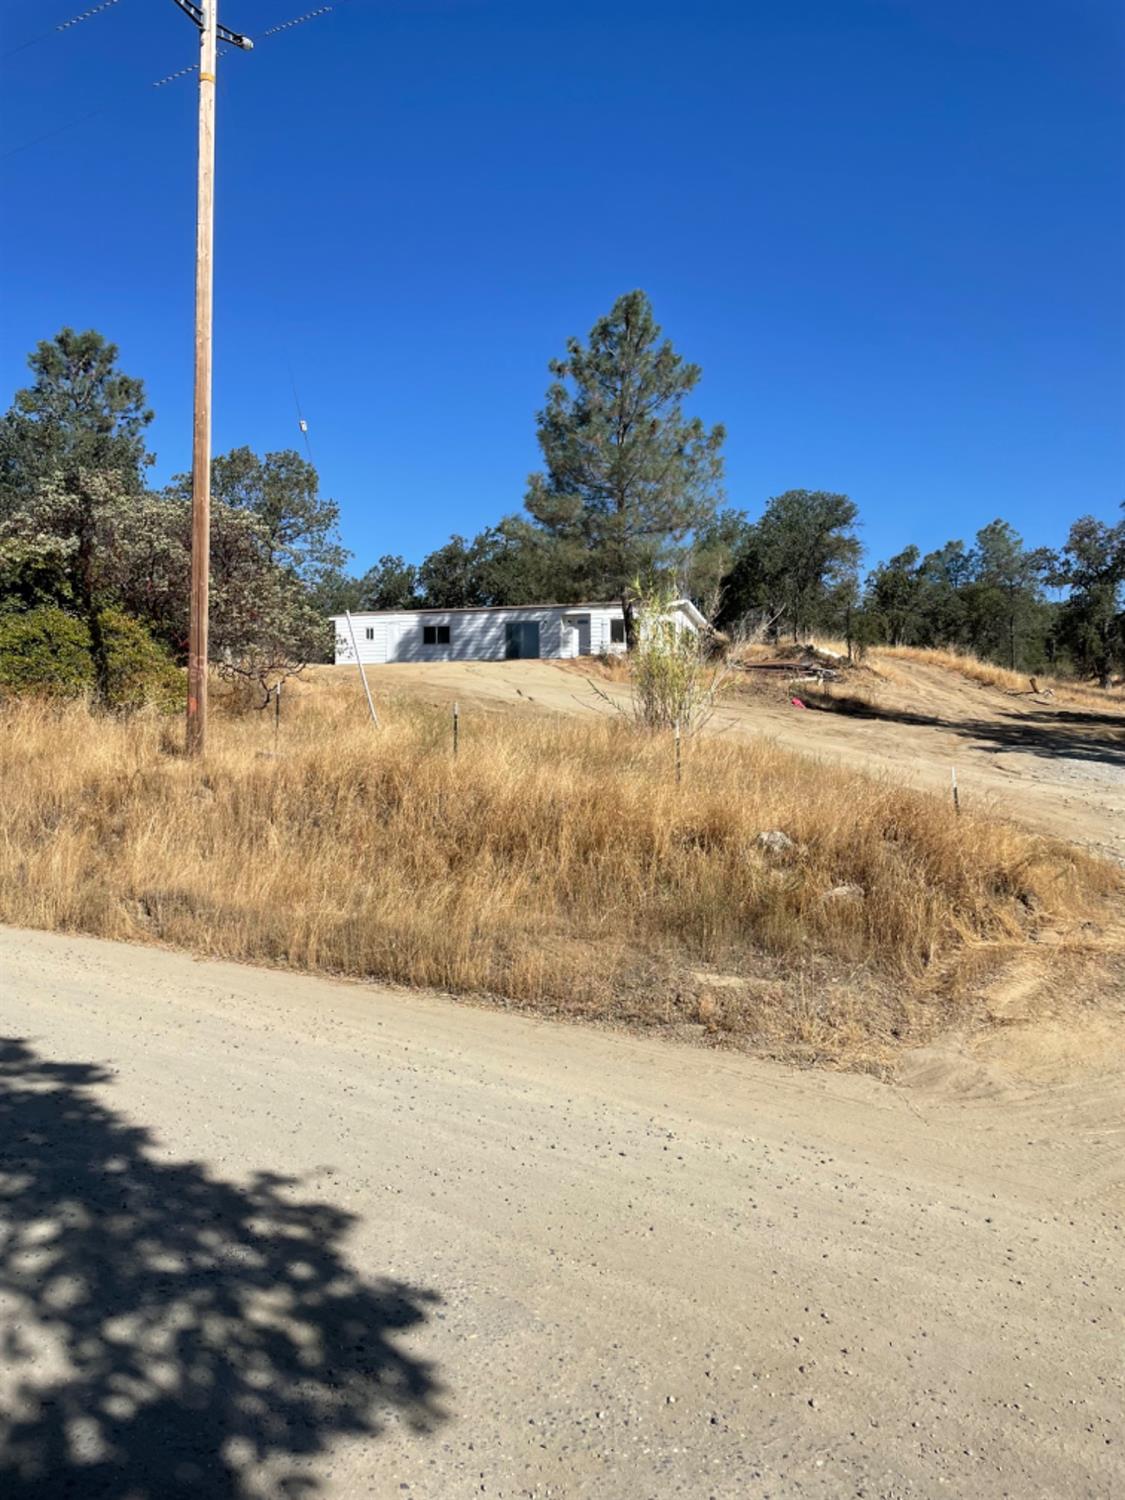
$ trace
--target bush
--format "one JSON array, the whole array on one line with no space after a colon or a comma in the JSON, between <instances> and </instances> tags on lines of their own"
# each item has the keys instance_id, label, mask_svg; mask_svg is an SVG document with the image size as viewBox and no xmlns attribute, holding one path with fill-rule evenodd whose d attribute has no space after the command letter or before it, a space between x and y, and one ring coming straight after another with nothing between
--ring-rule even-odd
<instances>
[{"instance_id":1,"label":"bush","mask_svg":"<svg viewBox=\"0 0 1125 1500\"><path fill-rule=\"evenodd\" d=\"M72 698L95 694L96 680L89 629L85 622L57 607L47 606L13 615L0 616L0 692L56 698ZM101 617L109 664L109 707L135 710L148 702L166 710L178 707L184 697L182 675L165 652L135 620L117 610L106 610Z\"/></svg>"},{"instance_id":2,"label":"bush","mask_svg":"<svg viewBox=\"0 0 1125 1500\"><path fill-rule=\"evenodd\" d=\"M712 654L710 639L690 628L677 628L674 618L675 595L657 588L643 589L639 583L634 585L637 616L637 639L628 659L635 690L633 709L636 719L650 730L678 726L683 734L692 735L707 723L726 684L728 670L724 660Z\"/></svg>"}]
</instances>

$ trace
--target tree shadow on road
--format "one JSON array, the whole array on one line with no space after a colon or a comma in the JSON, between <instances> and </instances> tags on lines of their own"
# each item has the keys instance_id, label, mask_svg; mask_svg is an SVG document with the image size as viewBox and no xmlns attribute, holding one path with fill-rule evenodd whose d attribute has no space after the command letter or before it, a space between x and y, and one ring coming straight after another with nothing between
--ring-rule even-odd
<instances>
[{"instance_id":1,"label":"tree shadow on road","mask_svg":"<svg viewBox=\"0 0 1125 1500\"><path fill-rule=\"evenodd\" d=\"M389 1419L426 1431L443 1419L433 1368L396 1347L395 1335L424 1321L438 1294L386 1280L366 1281L344 1258L339 1244L356 1217L327 1203L299 1199L294 1179L260 1171L244 1185L222 1180L200 1163L163 1161L149 1131L122 1120L91 1089L111 1076L96 1064L43 1061L24 1041L0 1041L0 1492L6 1499L239 1500L252 1495L311 1496L319 1490L313 1462L340 1435L375 1437Z\"/></svg>"}]
</instances>

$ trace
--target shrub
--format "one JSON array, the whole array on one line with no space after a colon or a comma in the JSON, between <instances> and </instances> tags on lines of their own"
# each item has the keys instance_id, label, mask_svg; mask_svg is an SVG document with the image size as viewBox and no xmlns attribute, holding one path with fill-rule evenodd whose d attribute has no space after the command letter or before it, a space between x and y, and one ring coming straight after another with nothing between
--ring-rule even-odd
<instances>
[{"instance_id":1,"label":"shrub","mask_svg":"<svg viewBox=\"0 0 1125 1500\"><path fill-rule=\"evenodd\" d=\"M73 698L94 694L96 682L89 629L85 622L55 606L48 606L0 618L0 692L54 698ZM109 664L109 707L134 710L149 702L167 710L178 706L183 696L182 675L165 652L135 620L119 611L107 610L100 616Z\"/></svg>"},{"instance_id":2,"label":"shrub","mask_svg":"<svg viewBox=\"0 0 1125 1500\"><path fill-rule=\"evenodd\" d=\"M636 583L637 639L628 659L635 690L633 712L638 721L650 730L678 726L686 736L697 732L707 723L726 684L728 671L725 660L712 653L709 639L693 630L676 626L674 615L675 595L657 588L645 589Z\"/></svg>"}]
</instances>

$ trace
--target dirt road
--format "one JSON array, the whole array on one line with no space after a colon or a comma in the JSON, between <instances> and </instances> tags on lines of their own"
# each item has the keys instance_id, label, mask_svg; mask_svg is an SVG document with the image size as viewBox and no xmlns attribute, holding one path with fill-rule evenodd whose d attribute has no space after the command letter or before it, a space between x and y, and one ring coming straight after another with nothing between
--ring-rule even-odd
<instances>
[{"instance_id":1,"label":"dirt road","mask_svg":"<svg viewBox=\"0 0 1125 1500\"><path fill-rule=\"evenodd\" d=\"M0 1152L2 1156L0 1490L6 1497L348 1497L724 1497L1108 1497L1125 1489L1122 1432L1123 1197L1119 1075L1051 1087L1015 1086L918 1058L912 1087L817 1073L394 993L74 938L0 931Z\"/></svg>"},{"instance_id":2,"label":"dirt road","mask_svg":"<svg viewBox=\"0 0 1125 1500\"><path fill-rule=\"evenodd\" d=\"M882 710L867 717L792 708L784 691L771 698L733 693L723 702L711 728L734 736L764 734L794 751L864 769L949 795L951 768L956 767L964 806L1006 814L1034 829L1083 844L1100 853L1125 861L1125 713L1108 701L1104 713L1012 695L938 666L885 660L874 683ZM399 664L367 669L378 695L405 693L436 703L461 702L464 734L473 734L472 710L579 714L613 712L571 663L547 661ZM355 687L357 712L363 708L354 668L321 668L312 681ZM601 689L624 702L626 689L602 682Z\"/></svg>"}]
</instances>

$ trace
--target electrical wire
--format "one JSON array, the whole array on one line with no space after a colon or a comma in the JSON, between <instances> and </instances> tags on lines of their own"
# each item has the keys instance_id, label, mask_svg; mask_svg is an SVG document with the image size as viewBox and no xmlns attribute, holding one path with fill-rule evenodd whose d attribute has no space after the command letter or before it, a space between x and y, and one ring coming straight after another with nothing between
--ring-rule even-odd
<instances>
[{"instance_id":1,"label":"electrical wire","mask_svg":"<svg viewBox=\"0 0 1125 1500\"><path fill-rule=\"evenodd\" d=\"M303 416L294 373L291 361L287 361L290 375L298 421L299 428L304 438L304 442L310 466L315 467L308 430L308 425Z\"/></svg>"},{"instance_id":2,"label":"electrical wire","mask_svg":"<svg viewBox=\"0 0 1125 1500\"><path fill-rule=\"evenodd\" d=\"M198 72L200 64L191 64L151 83L151 87L155 89L163 87L181 78Z\"/></svg>"},{"instance_id":3,"label":"electrical wire","mask_svg":"<svg viewBox=\"0 0 1125 1500\"><path fill-rule=\"evenodd\" d=\"M121 0L103 0L101 3L83 12L56 26L55 31L60 32L65 31L92 18L119 3Z\"/></svg>"},{"instance_id":4,"label":"electrical wire","mask_svg":"<svg viewBox=\"0 0 1125 1500\"><path fill-rule=\"evenodd\" d=\"M0 154L0 163L7 160L93 119L109 113L118 107L122 101L119 93L113 100L15 146ZM356 3L356 0L333 0L333 2L274 26L262 34L262 42L340 9L346 4ZM73 18L41 36L30 40L2 56L6 57L98 14L121 0L105 0L102 4ZM163 88L179 79L198 73L198 64L192 64L142 86L145 91Z\"/></svg>"},{"instance_id":5,"label":"electrical wire","mask_svg":"<svg viewBox=\"0 0 1125 1500\"><path fill-rule=\"evenodd\" d=\"M0 54L0 61L4 60L40 43L67 31L97 16L119 4L122 0L102 0L102 3L59 23L49 30L31 38Z\"/></svg>"},{"instance_id":6,"label":"electrical wire","mask_svg":"<svg viewBox=\"0 0 1125 1500\"><path fill-rule=\"evenodd\" d=\"M325 4L319 8L274 26L261 34L263 40L315 19L332 11L336 8L334 4ZM346 0L340 0L344 4Z\"/></svg>"}]
</instances>

